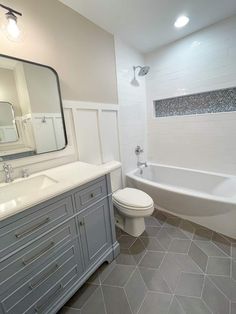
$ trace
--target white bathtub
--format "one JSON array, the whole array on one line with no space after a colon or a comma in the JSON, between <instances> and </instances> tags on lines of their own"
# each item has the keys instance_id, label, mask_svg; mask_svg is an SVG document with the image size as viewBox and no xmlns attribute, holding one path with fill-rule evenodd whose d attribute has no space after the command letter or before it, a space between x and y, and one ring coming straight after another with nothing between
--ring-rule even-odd
<instances>
[{"instance_id":1,"label":"white bathtub","mask_svg":"<svg viewBox=\"0 0 236 314\"><path fill-rule=\"evenodd\" d=\"M149 163L147 168L143 168L143 174L137 169L127 174L127 180L128 186L140 189L149 194L153 199L156 207L163 210L209 228L223 234L236 239L236 176L232 176L189 169L169 166L158 164Z\"/></svg>"}]
</instances>

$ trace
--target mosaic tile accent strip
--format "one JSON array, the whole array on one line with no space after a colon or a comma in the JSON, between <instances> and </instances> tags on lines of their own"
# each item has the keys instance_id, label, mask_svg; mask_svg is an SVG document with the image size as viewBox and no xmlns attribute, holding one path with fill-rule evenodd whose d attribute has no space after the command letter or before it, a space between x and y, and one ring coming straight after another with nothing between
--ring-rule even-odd
<instances>
[{"instance_id":1,"label":"mosaic tile accent strip","mask_svg":"<svg viewBox=\"0 0 236 314\"><path fill-rule=\"evenodd\" d=\"M236 111L236 88L228 88L224 89L195 94L182 96L154 101L155 116L158 117L174 116L181 115L188 115L201 114L212 113L227 112Z\"/></svg>"}]
</instances>

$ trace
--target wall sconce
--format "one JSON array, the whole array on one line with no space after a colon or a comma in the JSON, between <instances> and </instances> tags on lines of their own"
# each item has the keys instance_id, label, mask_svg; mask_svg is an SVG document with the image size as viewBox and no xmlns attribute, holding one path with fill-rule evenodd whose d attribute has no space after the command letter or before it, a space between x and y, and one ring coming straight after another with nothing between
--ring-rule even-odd
<instances>
[{"instance_id":1,"label":"wall sconce","mask_svg":"<svg viewBox=\"0 0 236 314\"><path fill-rule=\"evenodd\" d=\"M11 38L15 40L20 36L20 30L17 24L17 15L22 16L22 13L19 12L11 8L4 5L0 4L0 8L1 7L6 10L7 10L7 13L4 15L6 15L7 23L6 29Z\"/></svg>"}]
</instances>

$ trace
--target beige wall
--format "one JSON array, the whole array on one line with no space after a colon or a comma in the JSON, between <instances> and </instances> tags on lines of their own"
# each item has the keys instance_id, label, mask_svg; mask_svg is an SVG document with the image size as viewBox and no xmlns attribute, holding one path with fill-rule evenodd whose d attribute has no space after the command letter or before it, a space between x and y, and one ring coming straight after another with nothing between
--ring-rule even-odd
<instances>
[{"instance_id":1,"label":"beige wall","mask_svg":"<svg viewBox=\"0 0 236 314\"><path fill-rule=\"evenodd\" d=\"M106 32L71 9L56 0L1 0L2 3L22 12L24 16L19 20L24 30L24 35L20 42L11 42L6 37L1 34L0 49L1 53L33 61L52 66L59 73L63 99L92 101L110 103L117 103L117 92L115 62L114 39L112 35Z\"/></svg>"}]
</instances>

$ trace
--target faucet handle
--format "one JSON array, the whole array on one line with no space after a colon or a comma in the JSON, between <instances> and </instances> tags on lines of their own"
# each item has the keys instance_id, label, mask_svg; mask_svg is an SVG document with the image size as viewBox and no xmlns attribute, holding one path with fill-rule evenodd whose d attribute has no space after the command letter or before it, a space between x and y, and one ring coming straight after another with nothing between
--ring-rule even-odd
<instances>
[{"instance_id":1,"label":"faucet handle","mask_svg":"<svg viewBox=\"0 0 236 314\"><path fill-rule=\"evenodd\" d=\"M6 163L4 163L3 166L3 170L7 172L12 172L13 170L11 165Z\"/></svg>"}]
</instances>

